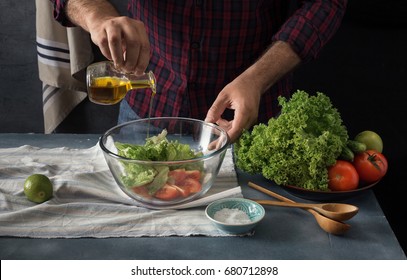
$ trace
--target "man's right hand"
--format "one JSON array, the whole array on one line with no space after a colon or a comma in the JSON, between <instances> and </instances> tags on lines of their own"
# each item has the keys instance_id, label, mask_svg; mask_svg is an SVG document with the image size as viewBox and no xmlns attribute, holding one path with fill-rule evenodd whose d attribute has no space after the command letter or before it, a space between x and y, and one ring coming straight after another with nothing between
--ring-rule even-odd
<instances>
[{"instance_id":1,"label":"man's right hand","mask_svg":"<svg viewBox=\"0 0 407 280\"><path fill-rule=\"evenodd\" d=\"M72 22L86 30L90 33L92 41L99 47L102 53L107 59L112 60L122 71L138 74L142 74L146 69L148 65L150 57L150 45L147 33L143 22L123 16L120 16L114 7L107 0L68 0L66 7L66 14Z\"/></svg>"},{"instance_id":2,"label":"man's right hand","mask_svg":"<svg viewBox=\"0 0 407 280\"><path fill-rule=\"evenodd\" d=\"M92 40L100 49L103 55L110 60L112 60L118 68L128 72L135 73L141 75L146 69L148 65L150 56L150 46L148 36L144 25L141 21L132 19L128 17L120 16L122 17L111 17L88 25Z\"/></svg>"}]
</instances>

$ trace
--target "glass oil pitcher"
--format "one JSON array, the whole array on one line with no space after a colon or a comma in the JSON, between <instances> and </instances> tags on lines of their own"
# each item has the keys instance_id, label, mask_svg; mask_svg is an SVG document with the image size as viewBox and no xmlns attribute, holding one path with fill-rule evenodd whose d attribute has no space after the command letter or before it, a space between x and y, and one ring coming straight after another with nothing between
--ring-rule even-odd
<instances>
[{"instance_id":1,"label":"glass oil pitcher","mask_svg":"<svg viewBox=\"0 0 407 280\"><path fill-rule=\"evenodd\" d=\"M118 103L124 98L128 91L132 89L151 88L153 96L156 92L156 80L154 74L150 71L140 76L136 76L135 74L121 72L115 68L113 62L109 61L105 61L92 64L87 67L86 78L88 96L91 102L103 105L112 105Z\"/></svg>"}]
</instances>

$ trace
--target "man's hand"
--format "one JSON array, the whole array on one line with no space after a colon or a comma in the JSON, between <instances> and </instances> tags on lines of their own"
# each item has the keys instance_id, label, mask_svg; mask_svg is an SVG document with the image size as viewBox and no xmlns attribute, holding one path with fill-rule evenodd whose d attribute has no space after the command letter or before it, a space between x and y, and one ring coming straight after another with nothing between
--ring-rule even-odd
<instances>
[{"instance_id":1,"label":"man's hand","mask_svg":"<svg viewBox=\"0 0 407 280\"><path fill-rule=\"evenodd\" d=\"M92 41L99 47L102 53L107 59L111 60L121 69L126 72L141 74L145 71L148 65L150 57L150 45L144 24L140 21L119 15L115 8L107 0L68 0L66 8L66 13L71 21L84 29L90 33Z\"/></svg>"},{"instance_id":2,"label":"man's hand","mask_svg":"<svg viewBox=\"0 0 407 280\"><path fill-rule=\"evenodd\" d=\"M255 87L250 81L245 83L241 76L236 78L236 79L224 87L215 100L208 112L205 121L217 124L226 130L232 143L236 141L240 136L244 129L249 129L257 121L261 92L256 90ZM220 117L226 108L234 110L234 118L231 122Z\"/></svg>"},{"instance_id":3,"label":"man's hand","mask_svg":"<svg viewBox=\"0 0 407 280\"><path fill-rule=\"evenodd\" d=\"M146 69L148 65L150 56L150 46L149 41L144 24L140 21L132 19L128 17L111 17L100 21L100 23L95 22L88 26L92 40L100 49L103 55L110 60L112 60L117 67L127 72L135 73L141 75Z\"/></svg>"},{"instance_id":4,"label":"man's hand","mask_svg":"<svg viewBox=\"0 0 407 280\"><path fill-rule=\"evenodd\" d=\"M211 107L208 111L205 121L215 123L226 129L232 142L236 141L242 133L244 129L248 129L257 121L261 95L282 77L300 64L301 60L299 56L293 51L288 43L277 41L252 65L221 91ZM220 118L226 108L234 110L234 120L228 121Z\"/></svg>"}]
</instances>

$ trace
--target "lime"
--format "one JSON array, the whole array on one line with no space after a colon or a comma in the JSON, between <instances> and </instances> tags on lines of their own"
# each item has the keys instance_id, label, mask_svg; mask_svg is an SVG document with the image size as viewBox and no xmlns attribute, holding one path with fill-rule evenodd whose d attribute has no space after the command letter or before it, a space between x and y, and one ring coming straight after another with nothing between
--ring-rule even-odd
<instances>
[{"instance_id":1,"label":"lime","mask_svg":"<svg viewBox=\"0 0 407 280\"><path fill-rule=\"evenodd\" d=\"M24 193L29 200L37 203L41 203L46 201L52 197L53 191L53 186L49 178L46 176L42 174L33 174L28 177L25 181L24 186Z\"/></svg>"},{"instance_id":2,"label":"lime","mask_svg":"<svg viewBox=\"0 0 407 280\"><path fill-rule=\"evenodd\" d=\"M374 150L380 153L382 153L383 149L383 143L382 139L376 132L368 130L361 132L355 136L355 140L357 141L365 144L367 150Z\"/></svg>"}]
</instances>

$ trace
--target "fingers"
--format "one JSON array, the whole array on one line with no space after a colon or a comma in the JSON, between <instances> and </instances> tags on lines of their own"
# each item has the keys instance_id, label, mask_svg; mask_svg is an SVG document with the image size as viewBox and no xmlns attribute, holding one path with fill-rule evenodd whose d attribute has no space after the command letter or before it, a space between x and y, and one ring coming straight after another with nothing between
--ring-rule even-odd
<instances>
[{"instance_id":1,"label":"fingers","mask_svg":"<svg viewBox=\"0 0 407 280\"><path fill-rule=\"evenodd\" d=\"M238 99L241 101L235 102L226 94L219 94L217 99L216 99L211 107L208 111L205 121L208 122L215 123L224 129L225 129L232 143L236 141L240 137L242 133L245 129L249 129L257 120L258 108L258 103L256 102L251 106L246 106L251 102L247 102L247 98ZM226 108L231 108L234 112L234 119L230 121L223 119L221 116Z\"/></svg>"},{"instance_id":2,"label":"fingers","mask_svg":"<svg viewBox=\"0 0 407 280\"><path fill-rule=\"evenodd\" d=\"M122 42L123 40L121 32L119 26L113 25L114 26L109 26L107 30L106 29L107 42L107 46L108 50L105 50L110 53L111 60L115 63L114 64L120 68L123 66L124 62L124 58L122 48Z\"/></svg>"},{"instance_id":3,"label":"fingers","mask_svg":"<svg viewBox=\"0 0 407 280\"><path fill-rule=\"evenodd\" d=\"M233 143L238 139L243 131L246 127L246 126L237 121L236 118L234 120L230 121L220 118L216 123L216 124L224 129L227 133L229 137L230 142Z\"/></svg>"},{"instance_id":4,"label":"fingers","mask_svg":"<svg viewBox=\"0 0 407 280\"><path fill-rule=\"evenodd\" d=\"M90 30L94 43L98 46L102 53L107 59L112 60L117 67L126 72L139 74L140 75L145 72L149 62L150 56L150 46L148 36L144 24L140 21L125 17L114 17L104 21L104 23L93 30Z\"/></svg>"},{"instance_id":5,"label":"fingers","mask_svg":"<svg viewBox=\"0 0 407 280\"><path fill-rule=\"evenodd\" d=\"M228 143L227 140L228 140L227 137L229 136L226 136L222 134L222 135L219 136L219 138L213 141L208 144L208 150L212 150L216 149L217 150L221 148L224 143Z\"/></svg>"},{"instance_id":6,"label":"fingers","mask_svg":"<svg viewBox=\"0 0 407 280\"><path fill-rule=\"evenodd\" d=\"M218 96L208 111L205 120L206 122L215 123L217 123L221 118L222 113L223 113L228 106L226 100L221 93Z\"/></svg>"},{"instance_id":7,"label":"fingers","mask_svg":"<svg viewBox=\"0 0 407 280\"><path fill-rule=\"evenodd\" d=\"M245 129L249 129L253 123L250 118L248 118L239 113L241 112L239 111L235 111L235 114L234 119L231 123L228 132L229 137L232 143L236 141L241 135Z\"/></svg>"},{"instance_id":8,"label":"fingers","mask_svg":"<svg viewBox=\"0 0 407 280\"><path fill-rule=\"evenodd\" d=\"M225 129L232 143L236 141L245 127L246 125L245 119L240 111L243 106L237 104L233 104L233 99L228 91L224 89L218 96L208 111L205 120L207 122L215 123L224 129ZM221 117L223 113L227 107L235 111L234 121L230 121L226 120Z\"/></svg>"},{"instance_id":9,"label":"fingers","mask_svg":"<svg viewBox=\"0 0 407 280\"><path fill-rule=\"evenodd\" d=\"M91 33L91 37L93 42L98 46L102 54L109 60L113 60L112 57L110 50L108 37L107 36L107 32L104 30L103 30L96 33Z\"/></svg>"},{"instance_id":10,"label":"fingers","mask_svg":"<svg viewBox=\"0 0 407 280\"><path fill-rule=\"evenodd\" d=\"M150 56L150 46L148 36L146 32L145 27L143 23L139 21L132 21L132 25L124 25L123 32L124 34L123 47L125 51L125 58L123 62L122 68L129 72L136 73L136 75L140 75L144 73L148 65Z\"/></svg>"}]
</instances>

